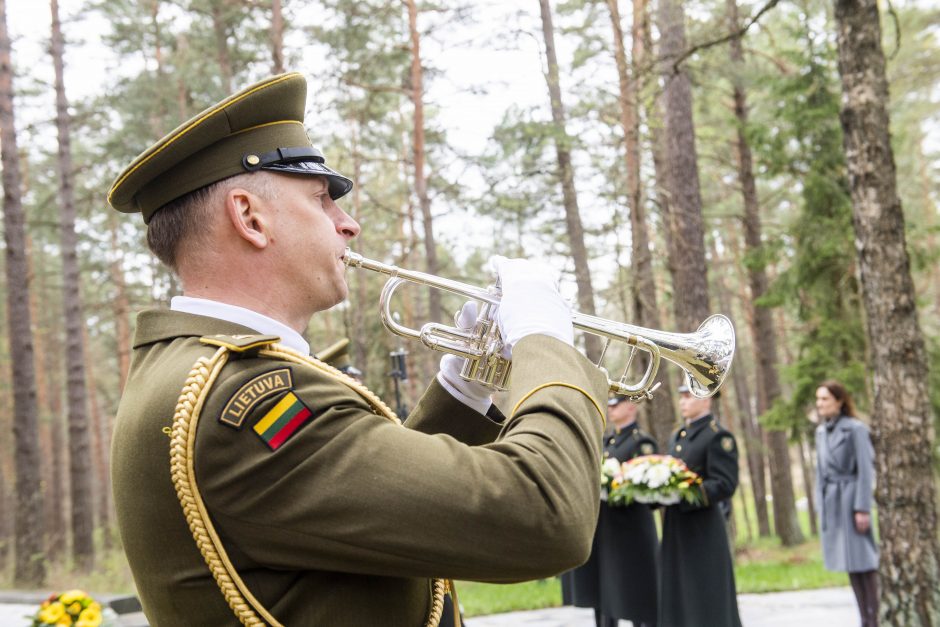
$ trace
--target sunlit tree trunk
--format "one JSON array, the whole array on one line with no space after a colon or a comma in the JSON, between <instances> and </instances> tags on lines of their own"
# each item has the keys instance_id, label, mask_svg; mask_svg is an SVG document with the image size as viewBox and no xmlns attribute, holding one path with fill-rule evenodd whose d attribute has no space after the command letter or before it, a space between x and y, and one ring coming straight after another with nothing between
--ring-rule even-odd
<instances>
[{"instance_id":1,"label":"sunlit tree trunk","mask_svg":"<svg viewBox=\"0 0 940 627\"><path fill-rule=\"evenodd\" d=\"M2 164L4 235L6 250L7 302L9 354L17 356L12 372L14 395L14 416L13 429L16 476L15 549L14 582L18 585L39 587L45 579L45 563L43 557L43 532L44 528L41 487L34 358L31 315L29 309L29 290L25 240L25 218L21 200L19 159L15 126L12 54L6 16L6 0L0 0L0 160Z\"/></svg>"},{"instance_id":2,"label":"sunlit tree trunk","mask_svg":"<svg viewBox=\"0 0 940 627\"><path fill-rule=\"evenodd\" d=\"M281 0L271 0L272 6L271 40L272 48L272 70L274 74L279 74L285 71L284 63L283 44L284 23L282 13L282 5Z\"/></svg>"},{"instance_id":3,"label":"sunlit tree trunk","mask_svg":"<svg viewBox=\"0 0 940 627\"><path fill-rule=\"evenodd\" d=\"M116 347L120 389L123 390L129 370L131 349L130 314L130 308L126 282L123 266L123 251L119 239L119 223L117 213L112 211L109 220L112 259L109 265L109 273L114 290L114 297L111 301L112 311L115 321Z\"/></svg>"},{"instance_id":4,"label":"sunlit tree trunk","mask_svg":"<svg viewBox=\"0 0 940 627\"><path fill-rule=\"evenodd\" d=\"M628 199L632 239L633 302L637 325L647 328L663 329L659 314L645 209L645 201L641 182L640 111L639 104L646 53L645 40L648 27L646 0L633 0L632 63L628 67L618 4L618 0L607 0L613 28L616 64L619 77L621 122L624 130ZM650 428L660 447L664 448L676 419L672 396L673 391L668 375L657 377L662 384L651 400L643 405L648 411Z\"/></svg>"},{"instance_id":5,"label":"sunlit tree trunk","mask_svg":"<svg viewBox=\"0 0 940 627\"><path fill-rule=\"evenodd\" d=\"M566 118L561 96L558 62L555 47L551 10L549 0L539 0L546 55L548 64L546 78L550 96L552 116L554 127L554 137L565 211L567 231L575 273L579 311L591 315L595 314L594 296L582 223L579 210L574 179L574 168L571 157L571 140L566 129ZM600 358L601 346L600 338L593 335L585 335L585 350L588 358L595 362Z\"/></svg>"},{"instance_id":6,"label":"sunlit tree trunk","mask_svg":"<svg viewBox=\"0 0 940 627\"><path fill-rule=\"evenodd\" d=\"M228 0L213 0L209 3L212 22L216 43L216 53L222 81L222 86L225 93L231 93L234 73L228 43L228 29L224 13Z\"/></svg>"},{"instance_id":7,"label":"sunlit tree trunk","mask_svg":"<svg viewBox=\"0 0 940 627\"><path fill-rule=\"evenodd\" d=\"M747 253L751 258L751 263L747 264L751 295L747 303L752 312L754 323L754 346L757 369L758 414L765 414L779 397L781 392L777 367L777 344L771 309L756 303L767 291L768 282L764 265L759 260L764 254L758 198L751 151L745 132L748 124L748 108L746 95L740 75L744 64L741 36L733 36L730 41L730 50L733 78L734 109L738 124L736 142L738 174L742 192L744 209L744 233ZM779 429L766 431L771 466L774 470L771 475L775 529L784 546L791 546L802 542L804 538L797 519L792 481L787 432ZM727 0L731 33L739 32L737 0Z\"/></svg>"},{"instance_id":8,"label":"sunlit tree trunk","mask_svg":"<svg viewBox=\"0 0 940 627\"><path fill-rule=\"evenodd\" d=\"M415 0L405 0L408 12L411 51L410 96L414 107L412 149L415 191L421 212L424 235L425 253L427 272L433 275L439 275L439 266L433 229L433 221L425 171L426 154L425 148L423 70L420 49L420 36L417 26L417 16L418 12ZM429 289L429 316L432 321L443 321L440 290Z\"/></svg>"},{"instance_id":9,"label":"sunlit tree trunk","mask_svg":"<svg viewBox=\"0 0 940 627\"><path fill-rule=\"evenodd\" d=\"M940 556L938 551L936 493L933 473L929 472L934 443L933 416L928 397L926 350L918 320L904 227L904 217L898 193L895 163L890 139L885 61L881 45L880 19L877 0L835 0L839 68L842 84L841 119L852 201L858 263L872 356L874 401L872 411L873 432L876 454L878 519L881 542L881 624L894 626L937 625L940 620Z\"/></svg>"},{"instance_id":10,"label":"sunlit tree trunk","mask_svg":"<svg viewBox=\"0 0 940 627\"><path fill-rule=\"evenodd\" d=\"M61 243L66 355L66 373L70 461L69 483L72 507L71 512L72 554L77 566L85 571L92 567L94 556L93 532L94 528L94 513L92 489L92 458L91 435L88 417L84 351L84 318L82 309L75 223L76 212L73 188L73 171L71 151L70 118L64 84L64 42L59 19L58 0L51 0L52 24L52 53L55 72L55 81L58 141L58 171L61 226Z\"/></svg>"},{"instance_id":11,"label":"sunlit tree trunk","mask_svg":"<svg viewBox=\"0 0 940 627\"><path fill-rule=\"evenodd\" d=\"M693 332L709 314L707 275L701 202L690 81L683 66L674 67L674 62L686 49L683 5L677 0L660 0L657 19L660 35L658 56L664 72L663 101L664 108L665 188L670 197L667 227L670 233L669 241L674 250L669 257L675 261L670 267L673 281L673 301L678 331Z\"/></svg>"}]
</instances>

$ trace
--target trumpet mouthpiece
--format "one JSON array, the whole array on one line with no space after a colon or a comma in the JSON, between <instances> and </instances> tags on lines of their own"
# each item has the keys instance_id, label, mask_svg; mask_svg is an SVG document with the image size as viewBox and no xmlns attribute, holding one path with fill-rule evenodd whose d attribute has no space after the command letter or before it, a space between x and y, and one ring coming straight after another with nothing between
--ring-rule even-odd
<instances>
[{"instance_id":1,"label":"trumpet mouthpiece","mask_svg":"<svg viewBox=\"0 0 940 627\"><path fill-rule=\"evenodd\" d=\"M363 258L360 254L354 253L351 249L347 247L342 257L342 260L347 267L358 267L362 265Z\"/></svg>"}]
</instances>

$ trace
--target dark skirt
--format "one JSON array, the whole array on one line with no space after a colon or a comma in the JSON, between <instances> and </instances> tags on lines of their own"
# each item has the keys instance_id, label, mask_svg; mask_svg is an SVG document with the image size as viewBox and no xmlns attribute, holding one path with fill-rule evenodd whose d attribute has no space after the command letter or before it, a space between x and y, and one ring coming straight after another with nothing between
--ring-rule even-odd
<instances>
[{"instance_id":1,"label":"dark skirt","mask_svg":"<svg viewBox=\"0 0 940 627\"><path fill-rule=\"evenodd\" d=\"M653 516L648 507L641 505L622 507L610 507L602 503L590 558L584 565L564 575L562 579L564 603L582 607L591 607L607 617L649 623L655 622L657 615L657 594L658 572L657 561L658 543Z\"/></svg>"},{"instance_id":2,"label":"dark skirt","mask_svg":"<svg viewBox=\"0 0 940 627\"><path fill-rule=\"evenodd\" d=\"M684 512L677 507L668 507L665 515L661 553L662 578L659 627L740 627L741 623L738 611L732 559L722 514L718 506Z\"/></svg>"}]
</instances>

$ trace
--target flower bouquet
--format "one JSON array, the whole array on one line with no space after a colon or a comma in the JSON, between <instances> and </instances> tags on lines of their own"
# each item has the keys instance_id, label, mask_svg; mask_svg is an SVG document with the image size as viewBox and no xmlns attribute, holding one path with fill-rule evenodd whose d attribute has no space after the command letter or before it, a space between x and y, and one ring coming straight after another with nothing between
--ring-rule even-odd
<instances>
[{"instance_id":1,"label":"flower bouquet","mask_svg":"<svg viewBox=\"0 0 940 627\"><path fill-rule=\"evenodd\" d=\"M649 504L674 505L682 501L692 504L701 504L702 494L699 486L702 482L701 478L687 467L681 460L667 455L646 455L634 458L621 464L615 459L606 459L602 467L602 485L607 495L607 502L611 505L628 505L636 502Z\"/></svg>"},{"instance_id":2,"label":"flower bouquet","mask_svg":"<svg viewBox=\"0 0 940 627\"><path fill-rule=\"evenodd\" d=\"M85 592L81 590L71 590L60 594L53 594L45 601L41 605L34 615L26 617L31 620L30 627L55 627L62 626L85 627L104 627L112 623L113 611L108 608L102 609L101 605Z\"/></svg>"}]
</instances>

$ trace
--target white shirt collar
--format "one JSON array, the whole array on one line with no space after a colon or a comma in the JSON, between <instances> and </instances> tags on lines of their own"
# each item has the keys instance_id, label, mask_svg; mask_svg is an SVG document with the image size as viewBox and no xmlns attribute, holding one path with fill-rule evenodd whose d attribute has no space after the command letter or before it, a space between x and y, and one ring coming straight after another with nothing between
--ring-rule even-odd
<instances>
[{"instance_id":1,"label":"white shirt collar","mask_svg":"<svg viewBox=\"0 0 940 627\"><path fill-rule=\"evenodd\" d=\"M171 299L170 310L210 317L238 324L252 329L262 334L280 336L282 344L300 352L305 355L310 355L310 346L298 332L278 321L257 312L241 307L207 299L180 296L176 296Z\"/></svg>"}]
</instances>

